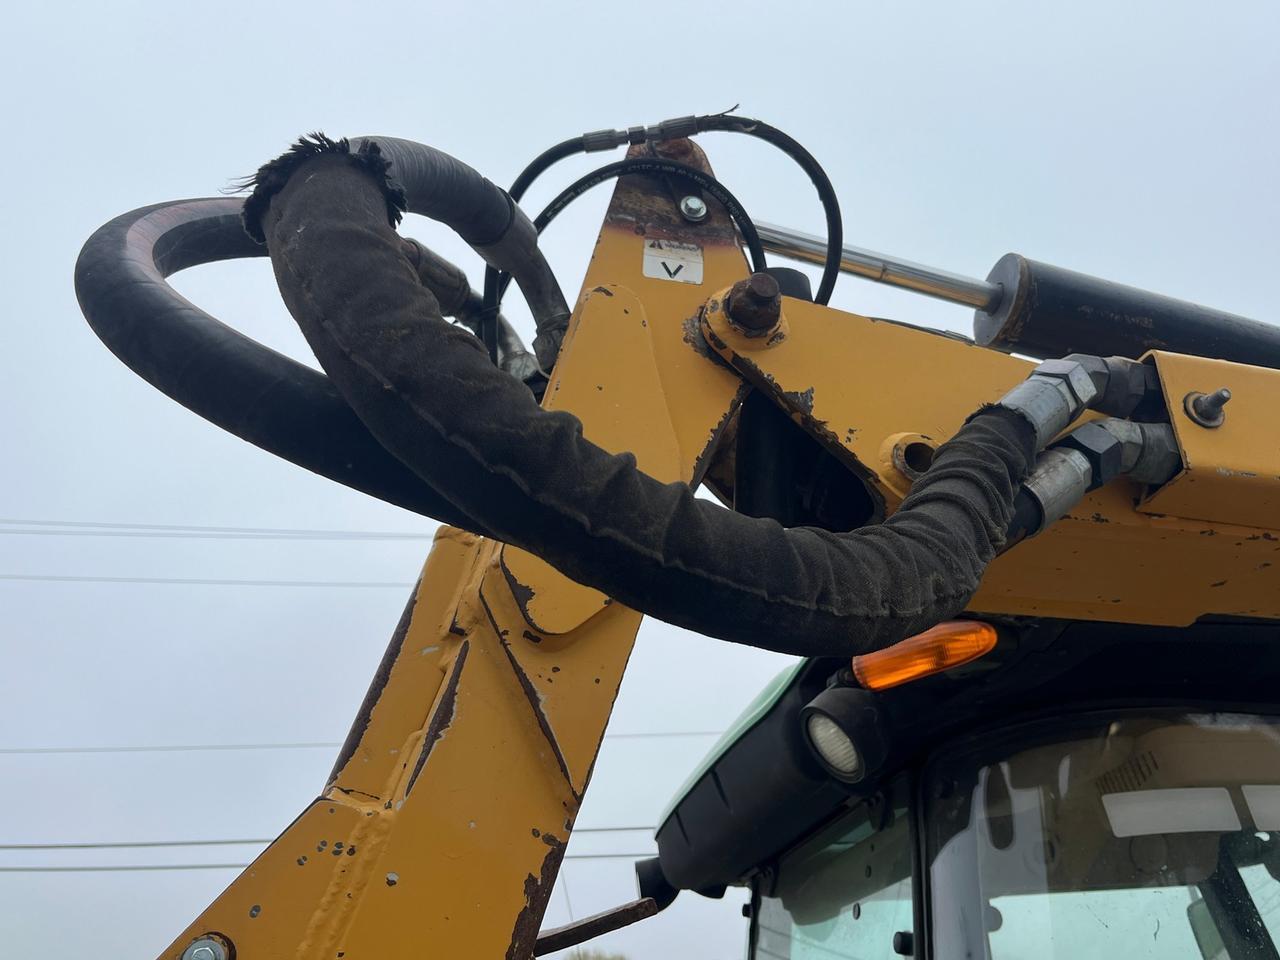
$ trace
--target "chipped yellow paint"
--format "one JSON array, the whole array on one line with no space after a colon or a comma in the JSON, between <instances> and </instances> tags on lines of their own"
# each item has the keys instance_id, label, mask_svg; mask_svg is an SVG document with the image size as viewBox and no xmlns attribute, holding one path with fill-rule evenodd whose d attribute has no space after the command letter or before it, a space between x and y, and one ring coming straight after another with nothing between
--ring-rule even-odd
<instances>
[{"instance_id":1,"label":"chipped yellow paint","mask_svg":"<svg viewBox=\"0 0 1280 960\"><path fill-rule=\"evenodd\" d=\"M161 956L173 960L197 936L215 930L233 942L238 960L396 960L426 955L459 958L528 958L641 620L639 614L569 581L543 562L514 548L446 528L438 534L399 641L394 642L341 767L324 793ZM586 438L613 452L633 451L642 467L666 481L694 481L739 400L740 379L702 355L688 332L709 287L730 285L747 271L722 211L695 228L674 220L659 228L640 217L648 190L625 180L618 187L545 402L579 416ZM705 285L667 282L642 276L645 233L703 244Z\"/></svg>"},{"instance_id":2,"label":"chipped yellow paint","mask_svg":"<svg viewBox=\"0 0 1280 960\"><path fill-rule=\"evenodd\" d=\"M1031 371L1030 362L919 329L785 299L786 337L768 347L730 327L718 308L708 308L702 321L713 346L746 380L768 392L827 447L863 477L891 514L908 490L884 451L898 433L917 433L941 442L954 434L974 409L996 400ZM969 609L977 612L1170 625L1186 624L1208 614L1280 618L1280 531L1145 514L1134 508L1142 492L1133 484L1118 481L1092 493L1045 534L1021 544L993 562ZM1280 452L1276 450L1274 421L1264 415L1280 402L1280 373L1201 359L1159 355L1162 376L1179 384L1170 390L1175 424L1193 461L1207 465L1218 495L1188 506L1184 493L1178 508L1185 515L1213 516L1219 520L1274 517L1275 486L1216 472L1221 463L1261 472L1263 462L1272 462L1271 478L1280 473ZM1214 431L1194 428L1181 412L1182 395L1193 385L1202 391L1239 384L1246 404L1227 406L1234 430L1215 441ZM1247 510L1230 510L1226 485L1251 498ZM1170 513L1163 490L1142 508Z\"/></svg>"},{"instance_id":3,"label":"chipped yellow paint","mask_svg":"<svg viewBox=\"0 0 1280 960\"><path fill-rule=\"evenodd\" d=\"M384 663L333 780L315 802L161 955L176 960L193 938L214 930L233 941L238 960L395 960L422 956L522 960L529 956L641 618L520 550L446 528L438 534L410 611ZM617 188L545 403L579 416L586 438L612 452L632 451L643 468L663 481L697 481L749 382L768 393L865 480L891 513L908 490L890 457L894 437L913 433L943 442L977 406L995 400L1028 373L1028 362L923 331L787 299L778 336L752 342L724 324L718 294L747 272L723 210L694 227L675 215L670 198L626 177ZM1273 562L1280 562L1280 544L1270 532L1137 512L1138 490L1121 482L1092 493L1070 517L993 563L973 610L1151 623L1186 623L1205 613L1280 617ZM645 244L656 238L699 244L705 281L696 285L644 276ZM1230 443L1229 470L1255 462L1234 428L1222 438L1183 438L1194 472L1219 454L1205 443ZM1182 360L1159 359L1167 383L1182 382ZM734 369L710 361L701 331ZM1242 425L1257 416L1250 400Z\"/></svg>"},{"instance_id":4,"label":"chipped yellow paint","mask_svg":"<svg viewBox=\"0 0 1280 960\"><path fill-rule=\"evenodd\" d=\"M609 448L612 437L626 437L639 412L650 411L648 429L632 437L625 446L611 448L634 456L640 469L666 482L684 479L679 449L665 401L645 310L638 297L624 287L602 284L585 291L570 343L550 381L544 403L546 409L590 410L589 430L584 422L585 436ZM565 579L537 556L508 545L503 550L503 566L521 600L521 606L531 630L546 634L566 634L609 603L603 594ZM600 357L625 358L625 362L598 363ZM588 375L573 360L585 356Z\"/></svg>"},{"instance_id":5,"label":"chipped yellow paint","mask_svg":"<svg viewBox=\"0 0 1280 960\"><path fill-rule=\"evenodd\" d=\"M1152 353L1172 414L1171 419L1183 459L1184 471L1149 498L1140 508L1146 512L1269 529L1280 529L1280 375L1280 371L1207 358L1156 352ZM1226 407L1224 423L1213 429L1194 423L1182 403L1191 392L1210 393L1222 387L1230 388L1232 397Z\"/></svg>"}]
</instances>

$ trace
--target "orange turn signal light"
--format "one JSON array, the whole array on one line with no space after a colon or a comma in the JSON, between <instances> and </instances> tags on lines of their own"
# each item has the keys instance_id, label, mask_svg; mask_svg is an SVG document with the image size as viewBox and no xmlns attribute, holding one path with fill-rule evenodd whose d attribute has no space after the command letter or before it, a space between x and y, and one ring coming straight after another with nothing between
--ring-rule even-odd
<instances>
[{"instance_id":1,"label":"orange turn signal light","mask_svg":"<svg viewBox=\"0 0 1280 960\"><path fill-rule=\"evenodd\" d=\"M968 663L990 652L997 644L997 631L989 624L974 620L945 621L924 632L882 650L852 658L852 670L859 684L867 690L883 690Z\"/></svg>"}]
</instances>

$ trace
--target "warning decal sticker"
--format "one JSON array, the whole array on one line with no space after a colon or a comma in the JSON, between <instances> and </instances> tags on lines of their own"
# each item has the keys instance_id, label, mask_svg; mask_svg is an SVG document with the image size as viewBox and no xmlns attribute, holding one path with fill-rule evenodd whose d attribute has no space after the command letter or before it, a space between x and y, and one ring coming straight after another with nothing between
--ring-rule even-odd
<instances>
[{"instance_id":1,"label":"warning decal sticker","mask_svg":"<svg viewBox=\"0 0 1280 960\"><path fill-rule=\"evenodd\" d=\"M691 244L659 239L650 239L645 242L643 258L643 275L652 278L694 284L701 284L703 280L703 256L701 247Z\"/></svg>"}]
</instances>

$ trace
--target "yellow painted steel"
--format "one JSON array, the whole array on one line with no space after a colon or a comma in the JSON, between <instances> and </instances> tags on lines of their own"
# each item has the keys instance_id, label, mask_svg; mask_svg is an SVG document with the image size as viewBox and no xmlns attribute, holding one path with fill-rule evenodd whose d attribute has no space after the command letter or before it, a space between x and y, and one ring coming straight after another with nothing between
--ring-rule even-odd
<instances>
[{"instance_id":1,"label":"yellow painted steel","mask_svg":"<svg viewBox=\"0 0 1280 960\"><path fill-rule=\"evenodd\" d=\"M543 561L521 550L446 528L439 533L416 590L328 786L321 795L161 956L174 960L196 936L215 933L234 944L237 960L392 960L421 957L528 958L639 626L640 615L564 578ZM751 340L732 328L723 314L723 292L747 272L732 226L718 208L704 224L686 224L658 184L627 179L616 190L544 405L577 414L587 438L612 451L634 453L639 466L660 480L696 483L718 463L713 456L748 385L767 393L864 481L887 515L910 490L900 453L910 441L936 445L955 433L970 412L998 398L1029 372L1028 362L940 335L789 299L775 335ZM1136 511L1143 490L1119 482L1095 492L1050 531L995 561L972 607L980 612L1181 625L1207 613L1280 617L1280 592L1270 568L1278 543L1258 518L1274 523L1280 450L1250 448L1251 430L1275 437L1268 411L1280 408L1280 375L1230 365L1230 371L1162 354L1155 359L1169 391L1240 385L1221 433L1195 432L1175 418L1188 472ZM667 240L698 246L702 283L653 270L655 245ZM1207 505L1203 493L1240 498L1237 506Z\"/></svg>"},{"instance_id":2,"label":"yellow painted steel","mask_svg":"<svg viewBox=\"0 0 1280 960\"><path fill-rule=\"evenodd\" d=\"M1280 559L1275 497L1280 490L1280 443L1271 412L1280 408L1280 372L1196 358L1157 354L1178 435L1191 462L1190 471L1146 503L1141 512L1134 507L1144 492L1132 483L1116 482L1092 493L1047 532L994 560L970 608L978 612L1171 625L1186 624L1209 614L1280 618L1280 581L1273 563ZM892 443L909 433L939 443L952 436L978 406L995 401L1031 371L1032 363L948 336L787 299L781 329L772 337L748 338L727 323L720 296L710 302L701 322L714 348L750 383L767 392L865 481L890 514L910 487L890 458ZM1205 391L1231 385L1245 402L1228 404L1229 430L1195 428L1180 411L1183 394L1192 387ZM1217 524L1191 518L1214 517Z\"/></svg>"},{"instance_id":3,"label":"yellow painted steel","mask_svg":"<svg viewBox=\"0 0 1280 960\"><path fill-rule=\"evenodd\" d=\"M1280 371L1200 357L1154 352L1152 356L1168 401L1184 467L1182 473L1157 491L1141 505L1143 512L1201 519L1217 523L1276 529L1280 527L1280 432L1277 428L1280 415ZM1222 386L1232 390L1221 426L1208 428L1193 421L1185 407L1186 398L1192 393L1211 393Z\"/></svg>"},{"instance_id":4,"label":"yellow painted steel","mask_svg":"<svg viewBox=\"0 0 1280 960\"><path fill-rule=\"evenodd\" d=\"M444 527L437 536L420 581L330 784L321 796L161 956L176 959L195 937L215 932L234 944L236 960L391 960L423 957L528 958L639 626L640 615L572 582L524 551ZM741 381L728 370L709 362L688 330L709 290L747 274L731 225L722 211L695 227L664 215L645 185L623 182L616 192L544 404L579 415L587 438L611 451L631 451L642 468L663 481L694 481L740 399ZM698 243L702 250L704 283L692 284L644 276L644 250L655 237Z\"/></svg>"}]
</instances>

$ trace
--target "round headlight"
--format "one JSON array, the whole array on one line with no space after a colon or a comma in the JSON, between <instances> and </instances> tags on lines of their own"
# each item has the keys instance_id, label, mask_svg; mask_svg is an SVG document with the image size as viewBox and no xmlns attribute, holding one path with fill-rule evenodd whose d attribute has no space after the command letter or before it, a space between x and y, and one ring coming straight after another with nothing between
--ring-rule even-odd
<instances>
[{"instance_id":1,"label":"round headlight","mask_svg":"<svg viewBox=\"0 0 1280 960\"><path fill-rule=\"evenodd\" d=\"M819 756L833 772L850 781L860 779L862 774L862 761L857 749L848 735L829 717L820 713L812 713L807 719L807 731L810 742Z\"/></svg>"},{"instance_id":2,"label":"round headlight","mask_svg":"<svg viewBox=\"0 0 1280 960\"><path fill-rule=\"evenodd\" d=\"M805 739L819 763L833 777L845 783L857 783L876 774L883 766L888 756L889 746L880 708L874 693L857 687L833 686L823 691L801 709L800 718Z\"/></svg>"}]
</instances>

